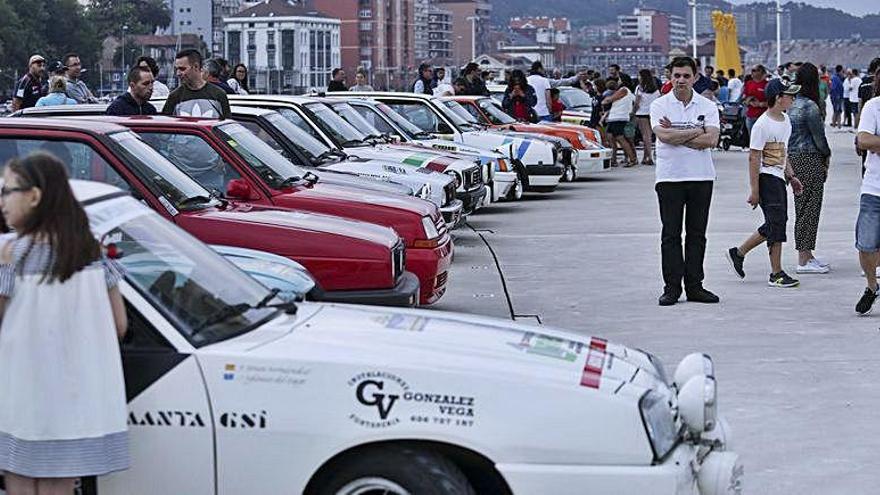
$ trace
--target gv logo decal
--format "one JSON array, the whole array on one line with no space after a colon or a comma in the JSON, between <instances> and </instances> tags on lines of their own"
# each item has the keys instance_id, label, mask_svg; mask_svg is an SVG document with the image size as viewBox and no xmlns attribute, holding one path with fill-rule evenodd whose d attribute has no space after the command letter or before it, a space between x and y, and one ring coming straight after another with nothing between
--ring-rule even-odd
<instances>
[{"instance_id":1,"label":"gv logo decal","mask_svg":"<svg viewBox=\"0 0 880 495\"><path fill-rule=\"evenodd\" d=\"M368 406L375 406L378 410L381 419L386 420L393 406L400 396L396 394L388 394L376 392L375 390L382 391L384 388L384 381L366 380L358 385L356 389L356 398L362 404Z\"/></svg>"}]
</instances>

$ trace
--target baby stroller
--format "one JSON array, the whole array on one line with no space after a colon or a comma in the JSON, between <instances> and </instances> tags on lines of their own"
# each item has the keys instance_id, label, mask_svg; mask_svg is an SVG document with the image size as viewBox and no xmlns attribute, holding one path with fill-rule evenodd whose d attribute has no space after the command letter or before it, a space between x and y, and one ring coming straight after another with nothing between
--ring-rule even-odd
<instances>
[{"instance_id":1,"label":"baby stroller","mask_svg":"<svg viewBox=\"0 0 880 495\"><path fill-rule=\"evenodd\" d=\"M735 102L727 102L720 105L720 120L721 126L720 133L719 146L726 151L732 146L738 146L746 149L749 145L749 135L745 120L744 111L744 107L741 103Z\"/></svg>"}]
</instances>

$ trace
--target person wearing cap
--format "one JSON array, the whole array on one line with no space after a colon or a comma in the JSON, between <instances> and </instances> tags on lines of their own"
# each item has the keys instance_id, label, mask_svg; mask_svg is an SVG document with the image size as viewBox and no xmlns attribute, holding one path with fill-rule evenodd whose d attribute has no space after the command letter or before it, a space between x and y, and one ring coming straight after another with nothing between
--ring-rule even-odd
<instances>
[{"instance_id":1,"label":"person wearing cap","mask_svg":"<svg viewBox=\"0 0 880 495\"><path fill-rule=\"evenodd\" d=\"M782 79L773 79L767 85L764 92L768 107L755 123L751 131L749 165L750 193L746 203L754 209L760 206L764 215L764 223L739 246L728 248L726 255L736 275L741 279L745 278L743 264L746 254L766 241L768 247L771 269L768 283L769 287L784 288L798 287L799 281L784 272L781 261L782 245L786 240L787 207L788 203L786 183L790 182L795 196L802 193L803 185L795 175L787 158L786 148L792 132L790 120L786 112L792 105L801 88L794 84L786 84Z\"/></svg>"},{"instance_id":2,"label":"person wearing cap","mask_svg":"<svg viewBox=\"0 0 880 495\"><path fill-rule=\"evenodd\" d=\"M46 96L40 97L35 105L36 107L47 106L70 105L76 105L77 101L69 97L66 92L67 83L64 77L59 75L54 75L50 77L49 88L49 92Z\"/></svg>"},{"instance_id":3,"label":"person wearing cap","mask_svg":"<svg viewBox=\"0 0 880 495\"><path fill-rule=\"evenodd\" d=\"M43 76L45 64L45 58L39 55L34 55L30 57L28 64L28 71L18 82L15 89L12 105L12 110L17 111L24 108L34 107L39 99L47 94L46 88L43 83Z\"/></svg>"},{"instance_id":4,"label":"person wearing cap","mask_svg":"<svg viewBox=\"0 0 880 495\"><path fill-rule=\"evenodd\" d=\"M63 61L66 68L67 84L67 95L78 103L97 103L98 99L93 94L88 87L85 82L80 79L82 71L82 64L79 56L75 53L69 53L64 56Z\"/></svg>"}]
</instances>

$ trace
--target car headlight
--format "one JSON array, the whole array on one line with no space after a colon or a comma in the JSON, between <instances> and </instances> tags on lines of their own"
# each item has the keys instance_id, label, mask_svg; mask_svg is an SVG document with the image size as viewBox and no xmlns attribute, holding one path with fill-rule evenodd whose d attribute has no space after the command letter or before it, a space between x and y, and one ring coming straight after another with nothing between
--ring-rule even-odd
<instances>
[{"instance_id":1,"label":"car headlight","mask_svg":"<svg viewBox=\"0 0 880 495\"><path fill-rule=\"evenodd\" d=\"M417 197L428 200L431 196L431 192L432 192L430 184L424 184L419 190L417 194Z\"/></svg>"},{"instance_id":2,"label":"car headlight","mask_svg":"<svg viewBox=\"0 0 880 495\"><path fill-rule=\"evenodd\" d=\"M715 379L709 376L701 375L690 378L679 390L677 398L679 413L685 425L692 434L699 434L712 430L715 426L717 418L717 388Z\"/></svg>"},{"instance_id":3,"label":"car headlight","mask_svg":"<svg viewBox=\"0 0 880 495\"><path fill-rule=\"evenodd\" d=\"M673 377L673 386L678 390L693 377L698 376L704 376L715 377L715 373L714 364L710 356L700 353L692 353L684 357L676 368Z\"/></svg>"},{"instance_id":4,"label":"car headlight","mask_svg":"<svg viewBox=\"0 0 880 495\"><path fill-rule=\"evenodd\" d=\"M422 219L422 223L424 230L425 234L425 238L429 240L439 237L439 233L433 220L427 216L423 216Z\"/></svg>"},{"instance_id":5,"label":"car headlight","mask_svg":"<svg viewBox=\"0 0 880 495\"><path fill-rule=\"evenodd\" d=\"M667 401L661 394L653 390L648 392L638 401L643 421L656 459L659 460L665 457L675 446L679 438L673 413Z\"/></svg>"},{"instance_id":6,"label":"car headlight","mask_svg":"<svg viewBox=\"0 0 880 495\"><path fill-rule=\"evenodd\" d=\"M454 170L449 170L444 173L453 177L454 184L456 189L457 189L461 186L462 182L462 178L460 174L456 171Z\"/></svg>"}]
</instances>

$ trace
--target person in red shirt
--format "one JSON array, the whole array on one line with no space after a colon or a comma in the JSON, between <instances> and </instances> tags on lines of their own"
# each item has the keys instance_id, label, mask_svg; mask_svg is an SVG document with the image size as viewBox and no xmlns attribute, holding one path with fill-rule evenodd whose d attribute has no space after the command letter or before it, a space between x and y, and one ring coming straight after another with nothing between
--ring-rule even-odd
<instances>
[{"instance_id":1,"label":"person in red shirt","mask_svg":"<svg viewBox=\"0 0 880 495\"><path fill-rule=\"evenodd\" d=\"M768 83L767 76L767 70L763 65L757 64L751 71L752 79L745 83L743 94L743 102L746 106L746 124L750 134L753 125L757 120L767 109L767 100L765 94L765 89Z\"/></svg>"},{"instance_id":2,"label":"person in red shirt","mask_svg":"<svg viewBox=\"0 0 880 495\"><path fill-rule=\"evenodd\" d=\"M550 103L550 109L552 121L557 122L561 122L562 118L562 114L566 108L564 104L560 101L560 90L557 88L551 88L550 93L551 98Z\"/></svg>"}]
</instances>

